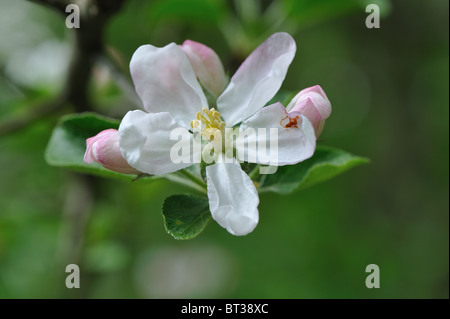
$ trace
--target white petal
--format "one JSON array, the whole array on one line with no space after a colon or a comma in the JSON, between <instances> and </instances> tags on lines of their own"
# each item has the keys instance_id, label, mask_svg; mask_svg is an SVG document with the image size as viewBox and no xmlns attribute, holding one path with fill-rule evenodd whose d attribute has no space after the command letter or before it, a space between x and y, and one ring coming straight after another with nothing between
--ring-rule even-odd
<instances>
[{"instance_id":1,"label":"white petal","mask_svg":"<svg viewBox=\"0 0 450 319\"><path fill-rule=\"evenodd\" d=\"M193 156L194 152L191 147L193 138L189 131L178 124L170 114L166 112L160 113L146 113L139 110L127 112L120 125L119 130L119 143L121 152L123 156L131 166L142 172L154 175L161 175L179 170L187 167L193 164ZM181 156L174 157L171 151L174 145L182 142L187 151ZM171 141L171 132L177 132L174 139ZM182 140L179 139L178 133L182 134Z\"/></svg>"},{"instance_id":2,"label":"white petal","mask_svg":"<svg viewBox=\"0 0 450 319\"><path fill-rule=\"evenodd\" d=\"M186 40L181 47L189 59L196 75L204 87L216 98L223 92L228 83L228 79L225 73L222 63L214 50L201 43L190 40Z\"/></svg>"},{"instance_id":3,"label":"white petal","mask_svg":"<svg viewBox=\"0 0 450 319\"><path fill-rule=\"evenodd\" d=\"M190 62L182 50L176 44L172 43L162 48L158 48L151 45L145 45L138 48L131 59L130 66L131 73L136 90L143 103L145 109L150 113L169 112L173 118L186 127L189 127L190 121L195 118L197 112L203 107L207 107L207 102L204 94L197 80Z\"/></svg>"},{"instance_id":4,"label":"white petal","mask_svg":"<svg viewBox=\"0 0 450 319\"><path fill-rule=\"evenodd\" d=\"M261 108L274 96L281 86L287 72L289 66L295 55L296 47L294 39L288 33L275 33L254 50L243 63L231 79L229 85L218 99L217 106L228 126L233 126L254 114Z\"/></svg>"},{"instance_id":5,"label":"white petal","mask_svg":"<svg viewBox=\"0 0 450 319\"><path fill-rule=\"evenodd\" d=\"M236 236L242 236L252 232L258 223L259 219L259 215L257 207L259 203L259 198L255 187L252 181L247 174L243 171L238 163L217 163L206 168L207 186L210 210L213 218L221 226L227 229L227 231Z\"/></svg>"},{"instance_id":6,"label":"white petal","mask_svg":"<svg viewBox=\"0 0 450 319\"><path fill-rule=\"evenodd\" d=\"M261 164L268 164L277 166L290 165L295 164L311 157L315 151L316 139L314 129L310 121L304 116L296 112L287 113L286 110L281 103L275 103L262 109L253 116L242 123L241 129L244 133L247 129L248 136L241 137L236 144L237 152L239 159L243 161L254 162ZM272 143L278 147L269 145ZM241 157L240 154L246 154ZM255 145L258 147L251 147ZM271 156L264 156L267 154ZM276 134L272 131L275 130Z\"/></svg>"}]
</instances>

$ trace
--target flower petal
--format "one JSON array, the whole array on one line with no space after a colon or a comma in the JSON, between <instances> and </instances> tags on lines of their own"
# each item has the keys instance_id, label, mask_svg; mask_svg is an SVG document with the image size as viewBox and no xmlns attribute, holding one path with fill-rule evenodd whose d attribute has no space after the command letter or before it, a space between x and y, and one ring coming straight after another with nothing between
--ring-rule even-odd
<instances>
[{"instance_id":1,"label":"flower petal","mask_svg":"<svg viewBox=\"0 0 450 319\"><path fill-rule=\"evenodd\" d=\"M275 33L254 50L242 64L232 78L229 85L218 99L217 106L228 126L233 126L254 114L261 108L274 96L281 86L287 72L289 66L295 55L296 47L294 39L288 33Z\"/></svg>"},{"instance_id":2,"label":"flower petal","mask_svg":"<svg viewBox=\"0 0 450 319\"><path fill-rule=\"evenodd\" d=\"M177 122L187 127L198 111L207 106L206 98L197 80L190 62L182 49L175 44L172 43L162 48L158 48L151 45L145 45L138 48L131 59L130 66L131 73L136 90L143 103L145 109L150 113L169 112Z\"/></svg>"},{"instance_id":3,"label":"flower petal","mask_svg":"<svg viewBox=\"0 0 450 319\"><path fill-rule=\"evenodd\" d=\"M297 94L291 101L286 108L288 112L293 111L298 111L295 109L298 103L309 98L316 108L322 118L325 119L329 117L332 111L331 104L326 94L319 84L311 87L304 89Z\"/></svg>"},{"instance_id":4,"label":"flower petal","mask_svg":"<svg viewBox=\"0 0 450 319\"><path fill-rule=\"evenodd\" d=\"M119 130L119 143L121 152L123 156L131 166L142 172L154 175L161 175L179 170L187 167L193 164L193 159L196 153L192 150L193 140L192 134L186 129L180 126L170 114L166 112L158 113L146 113L139 110L127 112L120 125ZM183 149L181 157L176 150L181 148L175 148L176 144L180 145ZM181 135L181 141L178 140Z\"/></svg>"},{"instance_id":5,"label":"flower petal","mask_svg":"<svg viewBox=\"0 0 450 319\"><path fill-rule=\"evenodd\" d=\"M291 109L292 112L296 112L301 114L305 116L309 119L313 126L317 134L322 118L321 115L315 106L311 99L312 98L307 97L306 99L299 100L295 105L295 107ZM287 107L286 110L288 110Z\"/></svg>"},{"instance_id":6,"label":"flower petal","mask_svg":"<svg viewBox=\"0 0 450 319\"><path fill-rule=\"evenodd\" d=\"M239 164L235 163L217 163L206 168L207 187L210 209L213 219L230 233L237 236L242 236L252 232L258 223L259 219L259 215L257 207L259 203L259 199L257 191L251 179L241 168Z\"/></svg>"},{"instance_id":7,"label":"flower petal","mask_svg":"<svg viewBox=\"0 0 450 319\"><path fill-rule=\"evenodd\" d=\"M126 174L139 174L139 171L130 166L123 157L120 151L118 139L118 131L114 129L107 129L86 140L86 150L84 158L84 161L89 164L93 163L94 161L99 163L104 167L110 170Z\"/></svg>"},{"instance_id":8,"label":"flower petal","mask_svg":"<svg viewBox=\"0 0 450 319\"><path fill-rule=\"evenodd\" d=\"M330 101L323 90L319 85L315 85L315 86L307 88L299 92L291 101L285 109L289 112L297 112L306 116L310 120L314 127L316 132L316 137L318 137L321 133L325 123L325 121L330 115L332 110Z\"/></svg>"},{"instance_id":9,"label":"flower petal","mask_svg":"<svg viewBox=\"0 0 450 319\"><path fill-rule=\"evenodd\" d=\"M296 112L287 113L286 110L281 103L275 103L262 109L247 120L242 123L241 128L242 132L247 133L244 138L241 134L236 144L238 158L243 161L279 166L296 164L312 156L315 150L316 140L314 129L310 121L304 116ZM270 149L270 153L265 151ZM258 147L249 147L254 145ZM276 129L276 133L272 132Z\"/></svg>"},{"instance_id":10,"label":"flower petal","mask_svg":"<svg viewBox=\"0 0 450 319\"><path fill-rule=\"evenodd\" d=\"M108 136L113 129L108 129L110 130L104 130L100 132L96 135L86 139L86 151L84 156L84 160L87 164L91 164L96 161L97 161L96 157L94 156L93 147L96 142L101 139L103 139Z\"/></svg>"},{"instance_id":11,"label":"flower petal","mask_svg":"<svg viewBox=\"0 0 450 319\"><path fill-rule=\"evenodd\" d=\"M185 40L181 47L189 59L196 75L204 87L217 98L223 91L228 84L228 80L221 62L217 54L212 49L205 45L191 40Z\"/></svg>"}]
</instances>

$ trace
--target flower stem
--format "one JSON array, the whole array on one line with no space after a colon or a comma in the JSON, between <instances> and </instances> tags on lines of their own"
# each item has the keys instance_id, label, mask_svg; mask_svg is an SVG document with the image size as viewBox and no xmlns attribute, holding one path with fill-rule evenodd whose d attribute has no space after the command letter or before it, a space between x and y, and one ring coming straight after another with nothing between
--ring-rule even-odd
<instances>
[{"instance_id":1,"label":"flower stem","mask_svg":"<svg viewBox=\"0 0 450 319\"><path fill-rule=\"evenodd\" d=\"M260 165L259 164L255 166L252 171L248 174L251 180L254 180L259 174Z\"/></svg>"},{"instance_id":2,"label":"flower stem","mask_svg":"<svg viewBox=\"0 0 450 319\"><path fill-rule=\"evenodd\" d=\"M204 190L206 191L207 190L206 185L201 179L184 169L178 171L178 173L192 182L198 186L199 186Z\"/></svg>"}]
</instances>

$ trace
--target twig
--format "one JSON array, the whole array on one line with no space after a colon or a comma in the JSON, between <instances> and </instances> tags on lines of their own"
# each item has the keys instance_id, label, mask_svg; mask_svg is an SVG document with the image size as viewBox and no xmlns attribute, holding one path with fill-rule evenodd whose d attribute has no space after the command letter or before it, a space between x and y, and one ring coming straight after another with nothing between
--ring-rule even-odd
<instances>
[{"instance_id":1,"label":"twig","mask_svg":"<svg viewBox=\"0 0 450 319\"><path fill-rule=\"evenodd\" d=\"M62 99L55 99L53 100L44 102L41 104L33 108L25 114L19 117L14 118L7 120L0 124L0 137L9 134L13 133L19 130L56 111L62 108L65 103Z\"/></svg>"},{"instance_id":2,"label":"twig","mask_svg":"<svg viewBox=\"0 0 450 319\"><path fill-rule=\"evenodd\" d=\"M83 242L83 233L94 202L94 188L91 182L92 177L90 176L78 174L70 174L72 175L69 181L64 205L62 213L62 225L59 236L59 251L58 255L60 263L78 263L80 260L80 255Z\"/></svg>"},{"instance_id":3,"label":"twig","mask_svg":"<svg viewBox=\"0 0 450 319\"><path fill-rule=\"evenodd\" d=\"M61 283L65 281L64 277L68 275L63 272L68 264L73 264L80 265L81 261L83 246L85 229L95 200L95 191L92 183L92 176L88 176L79 174L70 174L70 178L68 183L68 187L62 212L61 220L58 237L58 244L56 254L55 273ZM69 291L62 283L59 287L61 295L67 297L74 296L74 293ZM75 296L81 298L85 290L80 291L75 291ZM81 285L86 288L87 281L82 280Z\"/></svg>"},{"instance_id":4,"label":"twig","mask_svg":"<svg viewBox=\"0 0 450 319\"><path fill-rule=\"evenodd\" d=\"M107 0L87 1L86 8L80 18L80 28L74 29L74 43L71 61L69 67L66 80L66 84L63 90L63 97L72 103L77 112L87 111L92 108L88 95L88 88L94 62L104 51L103 34L105 25L111 16L118 11L125 0L109 1Z\"/></svg>"},{"instance_id":5,"label":"twig","mask_svg":"<svg viewBox=\"0 0 450 319\"><path fill-rule=\"evenodd\" d=\"M53 100L47 101L33 110L23 116L9 120L0 124L0 136L15 132L60 109L66 104L72 105L77 113L91 110L92 106L88 94L88 89L92 71L93 64L98 57L103 55L104 49L103 36L104 28L110 17L120 9L125 0L110 1L108 0L87 0L82 2L84 10L81 10L80 23L80 28L75 28L73 36L72 54L64 86L60 94ZM76 3L80 1L56 0L29 0L29 1L50 7L65 15L65 7L71 3Z\"/></svg>"},{"instance_id":6,"label":"twig","mask_svg":"<svg viewBox=\"0 0 450 319\"><path fill-rule=\"evenodd\" d=\"M63 89L58 97L54 100L44 104L33 113L6 126L3 131L10 132L26 125L48 114L56 111L66 103L71 104L77 112L89 111L92 107L88 92L88 89L94 63L97 58L103 54L104 50L103 36L105 27L110 17L120 9L125 0L85 0L80 11L80 28L73 29L73 39L72 54ZM58 265L70 263L79 263L80 259L85 228L95 200L94 188L96 180L94 177L75 174L73 182L69 182L69 189L67 194L61 226L60 250L57 256ZM49 6L64 14L66 6L70 3L82 5L80 1L52 0L29 0L37 3Z\"/></svg>"}]
</instances>

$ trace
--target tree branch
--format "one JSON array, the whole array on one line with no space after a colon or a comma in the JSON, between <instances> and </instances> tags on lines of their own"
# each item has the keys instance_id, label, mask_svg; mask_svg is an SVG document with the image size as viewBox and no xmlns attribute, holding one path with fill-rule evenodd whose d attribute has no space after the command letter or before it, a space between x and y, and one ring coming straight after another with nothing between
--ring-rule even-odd
<instances>
[{"instance_id":1,"label":"tree branch","mask_svg":"<svg viewBox=\"0 0 450 319\"><path fill-rule=\"evenodd\" d=\"M125 0L110 1L108 0L92 0L87 2L86 7L81 11L80 22L80 28L74 28L74 40L72 56L64 88L62 93L63 97L72 104L77 112L91 110L91 106L88 95L88 89L92 68L95 61L104 51L104 46L103 37L104 29L110 17L120 9Z\"/></svg>"},{"instance_id":2,"label":"tree branch","mask_svg":"<svg viewBox=\"0 0 450 319\"><path fill-rule=\"evenodd\" d=\"M104 44L103 37L105 27L111 16L118 12L123 4L127 0L88 0L84 1L74 0L28 0L31 2L37 3L55 9L65 16L65 9L68 4L78 4L83 7L80 10L80 28L73 28L73 39L71 59L69 65L63 88L59 95L55 99L44 103L24 116L7 121L0 125L0 136L14 132L56 111L68 103L73 106L76 112L82 112L91 110L92 108L88 90L93 66L97 58L103 54L104 50Z\"/></svg>"},{"instance_id":3,"label":"tree branch","mask_svg":"<svg viewBox=\"0 0 450 319\"><path fill-rule=\"evenodd\" d=\"M59 99L55 99L53 100L47 101L33 108L28 112L22 116L5 121L2 123L0 123L0 137L9 134L13 133L48 115L53 113L62 108L65 104L63 100Z\"/></svg>"},{"instance_id":4,"label":"tree branch","mask_svg":"<svg viewBox=\"0 0 450 319\"><path fill-rule=\"evenodd\" d=\"M72 29L73 33L72 55L62 91L56 99L44 104L35 112L7 126L10 132L26 125L48 114L56 111L67 103L72 105L76 112L88 111L92 108L88 90L92 72L92 68L96 59L104 53L104 29L111 16L118 11L126 0L87 0L82 2L75 0L70 1L62 0L31 0L31 1L49 6L64 14L66 6L71 3L80 5L80 28ZM81 255L85 228L95 199L94 187L96 178L75 174L67 194L62 224L59 257L59 262L64 264L69 263L79 263ZM2 131L0 127L0 136Z\"/></svg>"}]
</instances>

